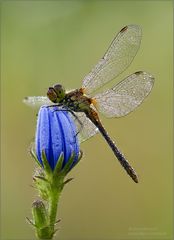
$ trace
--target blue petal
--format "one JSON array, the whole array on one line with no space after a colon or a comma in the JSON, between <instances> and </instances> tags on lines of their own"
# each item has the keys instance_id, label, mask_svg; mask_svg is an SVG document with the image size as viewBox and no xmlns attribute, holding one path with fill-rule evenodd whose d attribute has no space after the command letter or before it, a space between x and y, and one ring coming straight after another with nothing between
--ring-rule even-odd
<instances>
[{"instance_id":1,"label":"blue petal","mask_svg":"<svg viewBox=\"0 0 174 240\"><path fill-rule=\"evenodd\" d=\"M77 161L79 152L79 146L77 136L76 127L70 115L70 114L65 111L62 111L62 114L59 114L60 126L61 124L63 138L64 140L64 162L63 166L65 165L71 156L74 151L75 156L74 163Z\"/></svg>"},{"instance_id":2,"label":"blue petal","mask_svg":"<svg viewBox=\"0 0 174 240\"><path fill-rule=\"evenodd\" d=\"M36 136L36 153L40 162L42 163L42 157L41 159L42 150L44 150L46 154L47 158L48 156L48 151L50 154L49 148L50 148L49 144L50 140L50 127L49 120L48 109L43 107L42 107L39 112L38 117L37 125Z\"/></svg>"},{"instance_id":3,"label":"blue petal","mask_svg":"<svg viewBox=\"0 0 174 240\"><path fill-rule=\"evenodd\" d=\"M53 170L56 165L57 161L61 153L64 152L64 145L62 133L60 125L60 122L58 116L61 112L58 111L57 112L55 108L49 112L50 122L50 131L51 141L50 141L52 153L52 168Z\"/></svg>"},{"instance_id":4,"label":"blue petal","mask_svg":"<svg viewBox=\"0 0 174 240\"><path fill-rule=\"evenodd\" d=\"M78 160L79 150L79 145L76 133L76 127L72 119L70 114L66 111L58 111L57 107L52 108L43 106L40 109L38 116L35 144L36 144L36 154L40 163L42 164L42 160L41 155L43 150L45 151L47 159L51 168L54 169L56 165L57 161L59 157L62 152L64 153L64 162L63 166L65 165L71 156L73 152L75 155L74 164Z\"/></svg>"}]
</instances>

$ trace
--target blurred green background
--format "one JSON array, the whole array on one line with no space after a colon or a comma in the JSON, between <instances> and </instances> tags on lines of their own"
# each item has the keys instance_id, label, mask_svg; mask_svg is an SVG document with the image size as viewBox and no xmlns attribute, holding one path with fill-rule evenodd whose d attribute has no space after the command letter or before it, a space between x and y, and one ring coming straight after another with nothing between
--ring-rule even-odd
<instances>
[{"instance_id":1,"label":"blurred green background","mask_svg":"<svg viewBox=\"0 0 174 240\"><path fill-rule=\"evenodd\" d=\"M26 96L33 95L45 95L48 87L58 82L63 84L67 89L80 87L84 77L102 56L116 33L127 24L137 24L141 26L143 31L143 37L141 47L131 66L115 80L115 82L136 71L143 70L150 72L155 76L156 81L152 92L142 106L128 116L118 119L106 119L102 116L102 121L111 136L139 174L140 183L136 184L126 175L111 151L99 134L80 146L84 153L83 161L68 175L75 178L64 190L60 202L58 217L62 219L60 230L55 239L70 240L161 239L173 239L172 224L173 201L172 196L173 187L172 152L172 84L173 53L172 44L172 1L2 1L1 6L1 164L1 239L34 239L34 231L25 221L26 216L31 217L30 209L33 200L38 197L32 186L32 176L35 165L28 152L29 146L35 134L36 116L37 111L24 105L21 100Z\"/></svg>"}]
</instances>

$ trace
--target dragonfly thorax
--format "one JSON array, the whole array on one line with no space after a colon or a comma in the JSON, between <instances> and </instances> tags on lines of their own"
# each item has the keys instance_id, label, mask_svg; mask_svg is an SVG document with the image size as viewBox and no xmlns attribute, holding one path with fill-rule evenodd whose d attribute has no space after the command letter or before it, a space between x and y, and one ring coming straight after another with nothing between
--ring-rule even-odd
<instances>
[{"instance_id":1,"label":"dragonfly thorax","mask_svg":"<svg viewBox=\"0 0 174 240\"><path fill-rule=\"evenodd\" d=\"M79 89L78 89L71 91L66 94L64 100L63 98L62 104L66 106L68 108L76 112L88 112L90 110L91 100L91 99L84 95L82 91Z\"/></svg>"}]
</instances>

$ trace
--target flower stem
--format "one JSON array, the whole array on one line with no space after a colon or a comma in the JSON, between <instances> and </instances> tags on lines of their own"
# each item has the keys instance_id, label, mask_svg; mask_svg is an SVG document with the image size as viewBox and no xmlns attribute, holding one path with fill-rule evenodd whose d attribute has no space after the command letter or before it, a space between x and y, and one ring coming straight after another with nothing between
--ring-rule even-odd
<instances>
[{"instance_id":1,"label":"flower stem","mask_svg":"<svg viewBox=\"0 0 174 240\"><path fill-rule=\"evenodd\" d=\"M39 195L42 200L38 200L33 202L32 209L33 221L29 221L35 228L37 239L52 239L57 229L55 229L55 224L59 221L56 221L57 211L59 199L62 191L65 185L73 179L71 178L65 180L66 176L72 167L72 164L74 160L74 154L73 152L67 163L63 167L63 154L61 154L59 158L56 166L54 170L52 171L47 162L47 159L44 151L43 150L42 155L43 169L37 171L33 178L35 182L37 188L39 192ZM78 161L81 157L80 154Z\"/></svg>"},{"instance_id":2,"label":"flower stem","mask_svg":"<svg viewBox=\"0 0 174 240\"><path fill-rule=\"evenodd\" d=\"M52 239L56 231L55 228L56 219L58 204L59 199L62 189L63 178L59 177L58 182L54 178L50 179L49 180L50 184L48 185L48 189L47 189L49 193L48 196L49 196L46 202L47 202L47 209L45 206L42 201L35 201L33 209L33 214L36 230L36 234L39 240L40 239Z\"/></svg>"},{"instance_id":3,"label":"flower stem","mask_svg":"<svg viewBox=\"0 0 174 240\"><path fill-rule=\"evenodd\" d=\"M50 198L48 209L49 224L54 227L54 226L56 219L57 211L58 203L60 194L61 193L57 191L56 193L55 190Z\"/></svg>"}]
</instances>

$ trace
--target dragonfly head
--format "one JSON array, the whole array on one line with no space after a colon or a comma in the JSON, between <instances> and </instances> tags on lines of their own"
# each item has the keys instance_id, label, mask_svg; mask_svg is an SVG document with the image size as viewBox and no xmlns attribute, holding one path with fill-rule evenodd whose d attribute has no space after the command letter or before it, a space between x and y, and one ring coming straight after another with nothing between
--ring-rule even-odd
<instances>
[{"instance_id":1,"label":"dragonfly head","mask_svg":"<svg viewBox=\"0 0 174 240\"><path fill-rule=\"evenodd\" d=\"M63 100L65 96L66 92L65 94L65 90L63 86L59 84L58 84L54 85L55 86L49 88L47 92L47 96L50 100L51 101L54 103L58 103L62 101L60 100Z\"/></svg>"}]
</instances>

